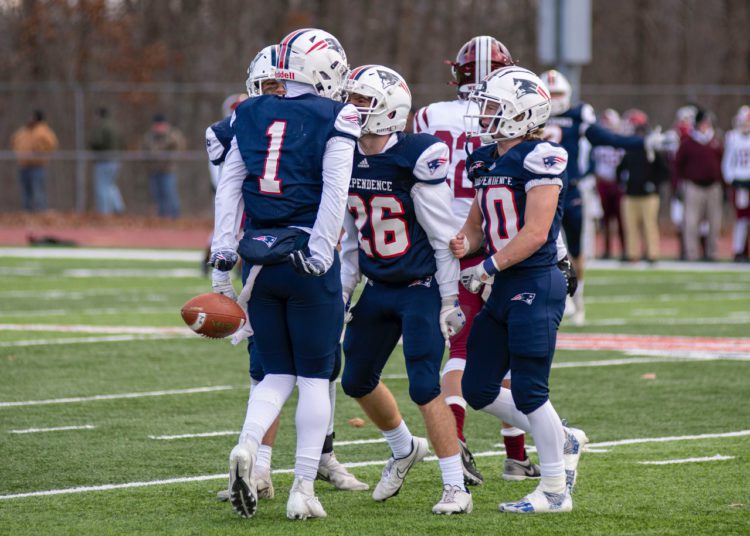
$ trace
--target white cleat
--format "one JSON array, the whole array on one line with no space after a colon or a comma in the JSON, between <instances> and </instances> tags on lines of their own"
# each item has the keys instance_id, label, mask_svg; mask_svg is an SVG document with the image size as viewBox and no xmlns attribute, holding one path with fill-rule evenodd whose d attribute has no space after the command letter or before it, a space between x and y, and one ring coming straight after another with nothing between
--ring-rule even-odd
<instances>
[{"instance_id":1,"label":"white cleat","mask_svg":"<svg viewBox=\"0 0 750 536\"><path fill-rule=\"evenodd\" d=\"M571 322L573 326L578 327L583 327L585 324L585 309L581 306L582 307L577 307L575 311L572 316Z\"/></svg>"},{"instance_id":2,"label":"white cleat","mask_svg":"<svg viewBox=\"0 0 750 536\"><path fill-rule=\"evenodd\" d=\"M571 318L576 311L576 307L572 297L566 295L565 307L563 315L563 318Z\"/></svg>"},{"instance_id":3,"label":"white cleat","mask_svg":"<svg viewBox=\"0 0 750 536\"><path fill-rule=\"evenodd\" d=\"M254 471L252 477L255 483L258 499L273 499L275 495L275 492L271 477L270 467L265 469Z\"/></svg>"},{"instance_id":4,"label":"white cleat","mask_svg":"<svg viewBox=\"0 0 750 536\"><path fill-rule=\"evenodd\" d=\"M304 520L310 518L323 518L328 517L326 513L318 499L314 494L313 481L308 481L298 476L294 481L287 504L287 518L294 520Z\"/></svg>"},{"instance_id":5,"label":"white cleat","mask_svg":"<svg viewBox=\"0 0 750 536\"><path fill-rule=\"evenodd\" d=\"M434 514L445 515L471 513L473 506L472 494L465 488L458 486L446 484L443 487L443 494L441 500L433 506L432 511Z\"/></svg>"},{"instance_id":6,"label":"white cleat","mask_svg":"<svg viewBox=\"0 0 750 536\"><path fill-rule=\"evenodd\" d=\"M216 497L218 501L223 502L228 502L230 497L230 493L229 489L225 489L217 492Z\"/></svg>"},{"instance_id":7,"label":"white cleat","mask_svg":"<svg viewBox=\"0 0 750 536\"><path fill-rule=\"evenodd\" d=\"M379 481L373 493L373 499L376 501L384 501L398 494L404 482L405 477L413 465L424 458L429 451L428 443L425 438L413 437L412 442L412 450L410 454L402 458L396 459L391 457L386 464Z\"/></svg>"},{"instance_id":8,"label":"white cleat","mask_svg":"<svg viewBox=\"0 0 750 536\"><path fill-rule=\"evenodd\" d=\"M502 503L498 505L498 509L502 512L525 514L571 512L573 504L571 496L567 489L562 493L551 493L543 491L540 485L531 493L519 501L515 502Z\"/></svg>"},{"instance_id":9,"label":"white cleat","mask_svg":"<svg viewBox=\"0 0 750 536\"><path fill-rule=\"evenodd\" d=\"M230 494L229 499L234 510L238 512L242 517L250 518L256 513L258 496L254 481L250 477L256 457L256 450L247 444L237 444L231 452L229 460L230 478L229 490Z\"/></svg>"},{"instance_id":10,"label":"white cleat","mask_svg":"<svg viewBox=\"0 0 750 536\"><path fill-rule=\"evenodd\" d=\"M317 475L317 479L331 483L336 489L344 491L364 491L369 489L369 485L360 481L353 475L336 459L335 454L332 452L321 456Z\"/></svg>"},{"instance_id":11,"label":"white cleat","mask_svg":"<svg viewBox=\"0 0 750 536\"><path fill-rule=\"evenodd\" d=\"M584 431L576 428L571 428L566 426L563 428L566 435L563 454L566 479L566 485L568 493L572 494L577 478L577 468L579 461L581 455L589 441Z\"/></svg>"}]
</instances>

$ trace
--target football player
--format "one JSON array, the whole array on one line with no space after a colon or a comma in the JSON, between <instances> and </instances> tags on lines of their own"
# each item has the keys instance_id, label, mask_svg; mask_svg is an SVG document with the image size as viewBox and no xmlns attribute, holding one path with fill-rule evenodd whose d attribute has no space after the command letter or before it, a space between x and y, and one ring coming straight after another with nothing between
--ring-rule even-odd
<instances>
[{"instance_id":1,"label":"football player","mask_svg":"<svg viewBox=\"0 0 750 536\"><path fill-rule=\"evenodd\" d=\"M403 134L411 105L411 94L403 78L393 70L379 65L366 65L352 70L347 83L348 101L357 106L362 118L362 137L356 145L342 241L342 275L343 301L348 302L362 273L368 279L357 305L352 308L343 343L345 362L342 384L345 393L355 398L371 420L382 432L393 452L372 495L376 501L384 501L398 493L409 470L428 453L427 439L412 436L399 411L394 397L379 377L390 355L402 337L411 399L418 405L440 465L443 483L442 499L431 510L437 514L469 513L472 509L472 498L465 485L454 417L441 394L439 371L447 339L461 330L465 321L458 303L459 264L447 247L457 228L450 209L451 195L445 179L448 168L449 148L439 139L429 134Z\"/></svg>"},{"instance_id":2,"label":"football player","mask_svg":"<svg viewBox=\"0 0 750 536\"><path fill-rule=\"evenodd\" d=\"M359 481L337 460L333 451L334 432L333 427L336 386L335 382L340 368L340 357L335 367L329 388L332 410L327 434L322 453L317 478L332 483L338 490L357 491L370 489L367 484ZM248 68L248 77L246 82L247 94L250 98L264 95L273 95L284 96L286 92L285 84L275 78L275 73L278 54L278 45L273 45L265 48L258 53ZM230 104L234 104L225 119L210 126L206 131L206 145L212 167L216 169L219 175L234 134L234 128L230 123L232 111L245 99L236 99ZM264 437L258 451L252 477L255 481L259 498L274 498L274 489L271 478L271 457L279 422L278 417ZM236 295L227 271L222 271L215 268L213 272L214 291L236 299ZM252 357L253 338L248 343L251 383L251 388L257 385L263 378L263 370L259 359ZM227 501L230 494L229 490L222 490L217 495L220 500ZM250 265L243 264L243 285L250 273ZM238 209L238 214L244 212Z\"/></svg>"},{"instance_id":3,"label":"football player","mask_svg":"<svg viewBox=\"0 0 750 536\"><path fill-rule=\"evenodd\" d=\"M736 219L733 231L732 244L735 262L748 262L748 227L750 223L750 106L742 106L738 111L735 117L734 124L735 128L727 133L725 137L725 146L722 164L722 170L725 181L732 187L732 199L735 210Z\"/></svg>"},{"instance_id":4,"label":"football player","mask_svg":"<svg viewBox=\"0 0 750 536\"><path fill-rule=\"evenodd\" d=\"M252 475L263 438L296 385L300 391L296 417L297 447L294 480L287 504L287 515L291 520L327 516L314 493L314 484L331 417L330 381L335 365L344 311L336 247L342 225L355 142L360 134L359 115L354 107L340 102L348 68L344 50L334 36L317 28L293 31L280 42L274 78L284 81L286 96L264 95L250 99L237 108L232 125L234 133L217 192L213 252L214 266L228 272L238 259L234 230L242 202L247 212L244 237L237 249L250 267L244 292L249 295L248 314L254 333L253 357L259 360L265 376L252 391L240 440L230 454L230 502L243 517L251 517L257 509L257 487Z\"/></svg>"},{"instance_id":5,"label":"football player","mask_svg":"<svg viewBox=\"0 0 750 536\"><path fill-rule=\"evenodd\" d=\"M457 90L457 98L451 101L437 102L420 109L414 114L414 131L433 134L446 143L450 150L450 157L447 180L452 192L452 209L458 229L467 218L474 198L474 190L467 178L465 163L467 155L482 145L478 137L467 137L464 126L468 95L483 78L497 68L515 63L507 47L495 38L488 36L477 36L465 43L460 49L452 66L452 72ZM466 343L474 318L483 305L481 293L473 294L460 287L459 292L460 306L466 317L466 328L450 339L449 358L442 371L442 389L449 407L455 416L466 483L474 485L482 484L483 479L467 446L464 428L466 402L461 393L461 381L466 361ZM540 478L539 468L526 456L524 431L503 423L502 434L507 456L502 477L507 480L523 480L529 478ZM474 266L483 260L479 251L460 260L462 269ZM511 386L506 379L506 387Z\"/></svg>"},{"instance_id":6,"label":"football player","mask_svg":"<svg viewBox=\"0 0 750 536\"><path fill-rule=\"evenodd\" d=\"M572 315L572 321L575 326L583 326L585 322L585 313L583 296L584 288L584 257L581 250L581 236L583 221L583 211L581 194L577 186L582 174L579 164L579 147L582 137L586 138L593 148L602 145L625 149L645 148L648 154L653 154L654 149L662 143L663 136L659 130L655 130L648 138L637 136L621 136L609 131L597 123L593 107L583 102L571 108L572 87L566 78L558 71L550 70L542 73L539 77L549 89L551 98L551 113L544 130L545 139L558 143L564 147L568 154L567 170L569 183L565 197L565 206L563 224L567 245L578 280L577 289L573 296L574 311Z\"/></svg>"},{"instance_id":7,"label":"football player","mask_svg":"<svg viewBox=\"0 0 750 536\"><path fill-rule=\"evenodd\" d=\"M544 85L535 74L523 68L513 66L495 70L470 94L477 107L467 111L467 119L486 145L470 154L466 166L477 193L462 231L450 242L451 251L460 259L485 244L486 257L481 263L461 271L461 283L474 294L494 276L491 294L475 321L467 343L468 356L462 384L464 396L471 407L480 409L533 434L540 460L541 481L537 489L519 501L499 505L500 511L522 513L564 512L572 509L571 493L581 448L587 440L583 431L564 428L549 398L548 380L558 327L563 315L566 292L565 278L557 268L556 240L562 220L568 154L562 146L541 140L540 131L550 114L550 98ZM509 368L512 372L512 389L502 388L501 383Z\"/></svg>"}]
</instances>

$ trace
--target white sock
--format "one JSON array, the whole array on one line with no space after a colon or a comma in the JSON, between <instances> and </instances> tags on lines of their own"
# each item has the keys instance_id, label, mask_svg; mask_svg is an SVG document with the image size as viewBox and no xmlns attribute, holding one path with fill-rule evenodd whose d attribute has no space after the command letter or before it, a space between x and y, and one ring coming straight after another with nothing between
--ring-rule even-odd
<instances>
[{"instance_id":1,"label":"white sock","mask_svg":"<svg viewBox=\"0 0 750 536\"><path fill-rule=\"evenodd\" d=\"M259 446L263 437L281 411L281 409L293 390L295 385L296 377L292 375L269 374L265 376L264 380L252 389L248 402L246 416L239 442L242 443L251 442Z\"/></svg>"},{"instance_id":2,"label":"white sock","mask_svg":"<svg viewBox=\"0 0 750 536\"><path fill-rule=\"evenodd\" d=\"M544 490L553 493L563 493L565 489L565 477L563 455L563 451L565 434L559 417L551 403L548 399L541 407L528 414L528 419L531 426L531 432L539 456L542 479L541 483Z\"/></svg>"},{"instance_id":3,"label":"white sock","mask_svg":"<svg viewBox=\"0 0 750 536\"><path fill-rule=\"evenodd\" d=\"M457 405L464 409L467 407L467 403L463 397L455 395L445 397L445 401L447 405Z\"/></svg>"},{"instance_id":4,"label":"white sock","mask_svg":"<svg viewBox=\"0 0 750 536\"><path fill-rule=\"evenodd\" d=\"M413 437L406 424L403 419L397 428L382 432L392 452L395 459L399 459L407 456L411 453L413 445L412 442Z\"/></svg>"},{"instance_id":5,"label":"white sock","mask_svg":"<svg viewBox=\"0 0 750 536\"><path fill-rule=\"evenodd\" d=\"M498 397L490 404L480 410L495 416L499 419L518 428L526 432L530 432L530 426L528 418L521 411L516 408L510 389L501 388Z\"/></svg>"},{"instance_id":6,"label":"white sock","mask_svg":"<svg viewBox=\"0 0 750 536\"><path fill-rule=\"evenodd\" d=\"M501 433L503 437L517 437L524 434L525 432L519 428L515 427L512 427L508 428L503 428L501 429Z\"/></svg>"},{"instance_id":7,"label":"white sock","mask_svg":"<svg viewBox=\"0 0 750 536\"><path fill-rule=\"evenodd\" d=\"M255 465L254 469L262 470L266 470L270 469L271 464L272 450L271 446L261 444L257 451L257 456Z\"/></svg>"},{"instance_id":8,"label":"white sock","mask_svg":"<svg viewBox=\"0 0 750 536\"><path fill-rule=\"evenodd\" d=\"M299 397L295 420L296 422L297 439L296 460L294 472L295 476L311 481L316 478L322 449L325 439L327 426L331 416L331 411L329 395L329 381L325 379L298 377L297 382L299 393Z\"/></svg>"},{"instance_id":9,"label":"white sock","mask_svg":"<svg viewBox=\"0 0 750 536\"><path fill-rule=\"evenodd\" d=\"M584 306L584 299L583 295L584 291L584 281L579 279L577 287L575 292L572 298L577 311L583 310Z\"/></svg>"},{"instance_id":10,"label":"white sock","mask_svg":"<svg viewBox=\"0 0 750 536\"><path fill-rule=\"evenodd\" d=\"M462 463L460 453L455 455L438 459L444 485L457 486L464 490L464 480Z\"/></svg>"},{"instance_id":11,"label":"white sock","mask_svg":"<svg viewBox=\"0 0 750 536\"><path fill-rule=\"evenodd\" d=\"M732 244L733 252L736 254L742 254L744 250L747 237L749 219L738 219L735 223L733 231Z\"/></svg>"},{"instance_id":12,"label":"white sock","mask_svg":"<svg viewBox=\"0 0 750 536\"><path fill-rule=\"evenodd\" d=\"M329 396L331 411L329 422L327 430L327 435L331 435L334 430L334 417L336 397L336 382L332 380L329 384Z\"/></svg>"}]
</instances>

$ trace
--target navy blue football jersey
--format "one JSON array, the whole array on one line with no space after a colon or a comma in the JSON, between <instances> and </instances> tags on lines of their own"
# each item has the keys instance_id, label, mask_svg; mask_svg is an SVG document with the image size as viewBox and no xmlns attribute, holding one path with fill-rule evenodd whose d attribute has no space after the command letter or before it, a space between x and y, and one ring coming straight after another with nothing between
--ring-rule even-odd
<instances>
[{"instance_id":1,"label":"navy blue football jersey","mask_svg":"<svg viewBox=\"0 0 750 536\"><path fill-rule=\"evenodd\" d=\"M579 168L579 153L581 137L585 136L593 147L600 146L610 146L625 149L643 148L643 138L639 136L623 136L615 134L596 123L596 118L593 108L588 104L582 103L559 115L550 117L546 122L544 132L547 139L562 146L568 154L568 163L567 172L571 185L575 185L577 181L588 170Z\"/></svg>"},{"instance_id":2,"label":"navy blue football jersey","mask_svg":"<svg viewBox=\"0 0 750 536\"><path fill-rule=\"evenodd\" d=\"M378 155L364 155L356 148L347 205L358 231L359 245L359 269L364 275L377 282L397 284L408 283L435 274L436 268L435 251L429 241L427 233L418 220L412 190L419 182L437 184L445 182L448 166L448 147L438 138L428 134L410 134L398 133L396 143Z\"/></svg>"},{"instance_id":3,"label":"navy blue football jersey","mask_svg":"<svg viewBox=\"0 0 750 536\"><path fill-rule=\"evenodd\" d=\"M246 100L236 108L233 125L238 148L247 170L247 175L242 187L245 209L253 225L258 228L266 227L313 226L321 199L323 158L328 140L334 137L343 137L356 140L359 129L359 116L353 108L351 114L340 114L345 104L311 94L304 94L297 97L287 98L271 95L261 96Z\"/></svg>"},{"instance_id":4,"label":"navy blue football jersey","mask_svg":"<svg viewBox=\"0 0 750 536\"><path fill-rule=\"evenodd\" d=\"M231 115L211 125L206 131L206 147L209 158L212 164L217 166L223 163L230 148L232 140L234 136L234 130L231 124Z\"/></svg>"},{"instance_id":5,"label":"navy blue football jersey","mask_svg":"<svg viewBox=\"0 0 750 536\"><path fill-rule=\"evenodd\" d=\"M528 258L515 265L511 269L556 265L557 261L556 241L561 227L565 194L568 186L567 167L569 157L564 148L558 144L540 140L528 140L513 147L498 159L495 145L483 146L468 156L466 165L469 177L478 193L476 198L482 214L487 255L491 255L500 250L513 238L524 225L527 192L535 186L555 184L561 187L555 215L545 244Z\"/></svg>"}]
</instances>

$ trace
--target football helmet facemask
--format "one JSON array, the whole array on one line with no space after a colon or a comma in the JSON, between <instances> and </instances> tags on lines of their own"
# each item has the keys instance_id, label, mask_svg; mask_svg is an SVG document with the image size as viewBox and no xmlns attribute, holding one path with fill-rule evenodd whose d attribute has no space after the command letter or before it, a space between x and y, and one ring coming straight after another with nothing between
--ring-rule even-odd
<instances>
[{"instance_id":1,"label":"football helmet facemask","mask_svg":"<svg viewBox=\"0 0 750 536\"><path fill-rule=\"evenodd\" d=\"M548 91L538 76L526 69L513 66L499 69L493 72L475 88L469 97L470 102L465 117L465 126L468 136L478 136L484 144L521 137L542 127L550 115L550 99ZM470 103L476 103L479 113Z\"/></svg>"},{"instance_id":2,"label":"football helmet facemask","mask_svg":"<svg viewBox=\"0 0 750 536\"><path fill-rule=\"evenodd\" d=\"M490 36L476 36L464 44L460 49L454 62L449 62L455 82L452 82L458 86L459 97L466 98L476 85L482 81L490 72L505 66L510 66L515 63L507 47L496 39Z\"/></svg>"},{"instance_id":3,"label":"football helmet facemask","mask_svg":"<svg viewBox=\"0 0 750 536\"><path fill-rule=\"evenodd\" d=\"M285 37L279 45L279 54L275 78L280 80L291 81L312 85L318 95L336 100L343 100L343 86L346 80L349 70L345 52L338 40L331 34L322 30L306 28L294 31Z\"/></svg>"},{"instance_id":4,"label":"football helmet facemask","mask_svg":"<svg viewBox=\"0 0 750 536\"><path fill-rule=\"evenodd\" d=\"M564 75L555 70L549 70L542 73L540 77L543 82L550 91L551 103L551 114L554 116L560 115L570 109L572 96L572 89L571 85Z\"/></svg>"},{"instance_id":5,"label":"football helmet facemask","mask_svg":"<svg viewBox=\"0 0 750 536\"><path fill-rule=\"evenodd\" d=\"M368 133L382 135L404 130L412 102L410 90L402 76L392 69L379 65L365 65L352 70L347 80L345 87L347 95L356 94L371 98L370 107L357 107L362 119L361 127L363 135Z\"/></svg>"}]
</instances>

